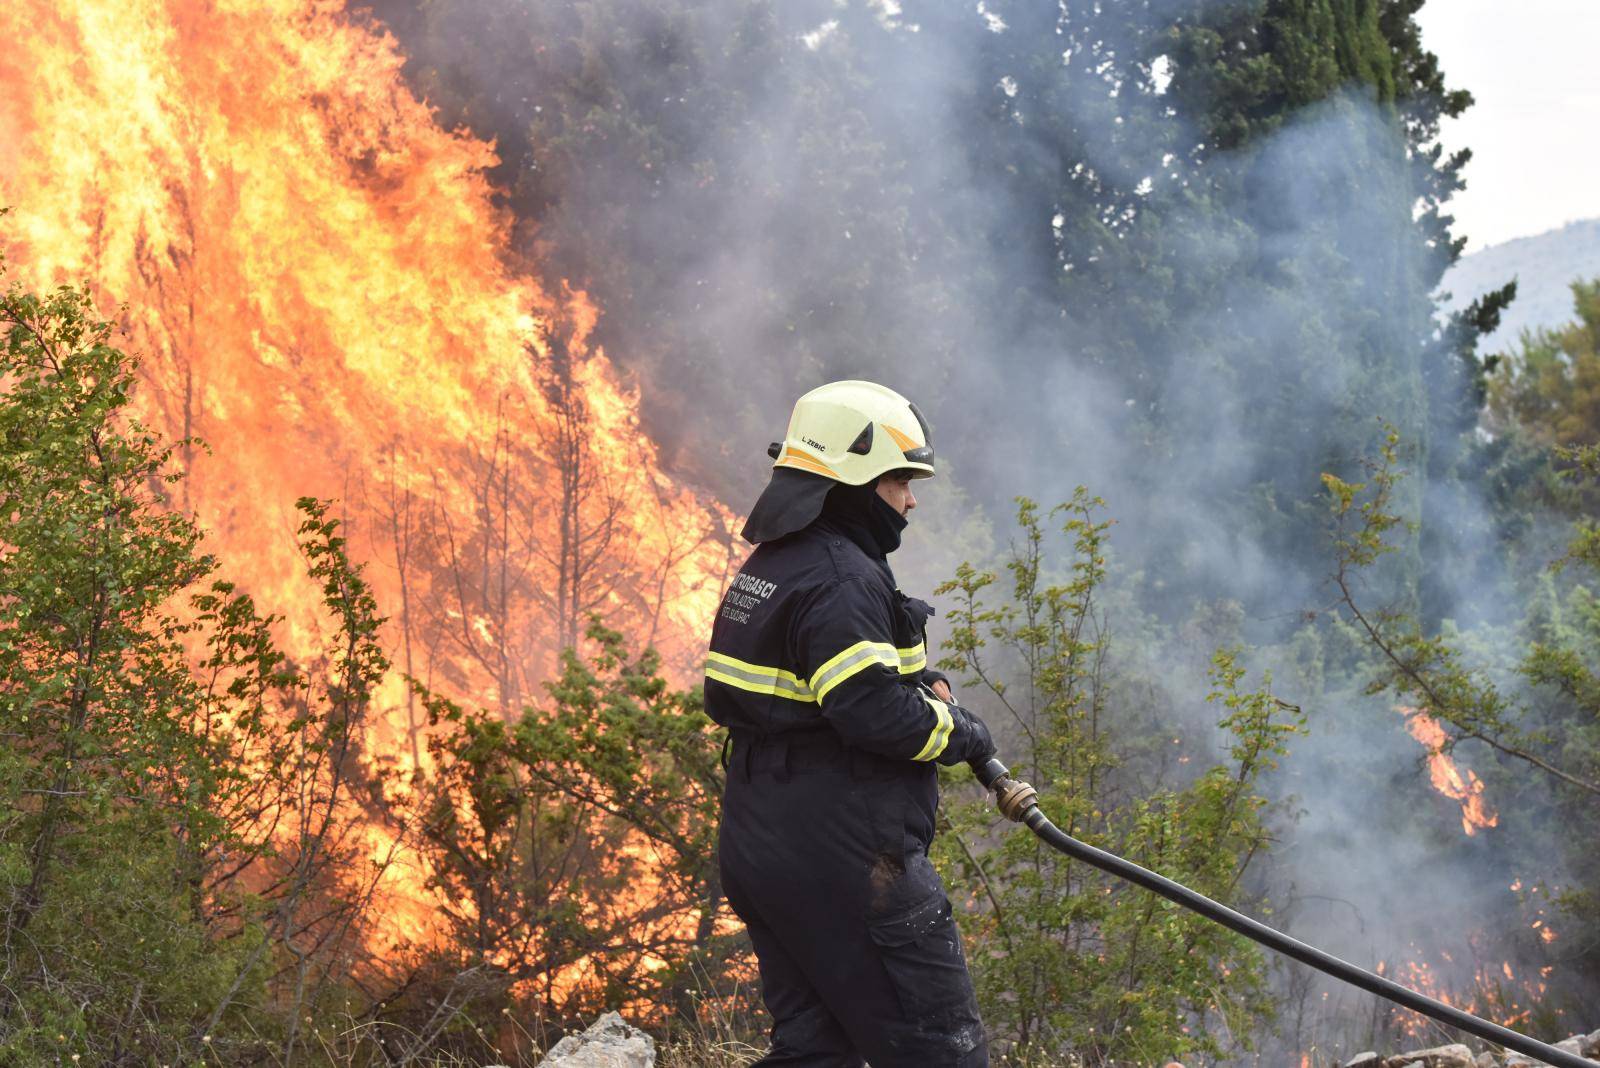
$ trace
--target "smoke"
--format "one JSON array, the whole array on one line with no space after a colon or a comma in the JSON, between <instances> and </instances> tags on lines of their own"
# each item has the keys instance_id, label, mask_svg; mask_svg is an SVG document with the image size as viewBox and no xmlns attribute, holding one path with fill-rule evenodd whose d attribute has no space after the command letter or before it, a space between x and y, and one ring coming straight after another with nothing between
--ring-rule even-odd
<instances>
[{"instance_id":1,"label":"smoke","mask_svg":"<svg viewBox=\"0 0 1600 1068\"><path fill-rule=\"evenodd\" d=\"M1462 844L1452 833L1419 840L1415 806L1438 804L1445 832L1457 823L1417 769L1422 753L1389 705L1336 678L1357 658L1349 639L1305 621L1329 601L1320 472L1356 478L1385 421L1399 428L1418 473L1456 448L1436 413L1459 406L1465 387L1437 335L1431 297L1450 251L1425 224L1440 198L1404 137L1405 112L1352 85L1245 141L1198 123L1194 27L1241 9L1222 4L1050 5L823 0L766 5L720 0L679 11L616 0L564 21L503 0L482 0L471 19L498 30L520 17L549 39L532 56L478 35L470 71L447 61L459 42L397 0L377 6L414 58L458 80L435 93L515 155L549 153L547 185L508 187L508 205L538 219L522 229L534 260L593 290L606 312L596 338L641 380L647 424L677 468L746 508L766 477L765 444L781 434L794 396L828 379L863 376L901 389L928 412L944 476L928 485L896 566L907 591L924 593L960 559L989 559L1018 493L1053 503L1081 482L1108 501L1118 579L1173 629L1197 606L1225 599L1241 605L1240 635L1265 649L1288 699L1305 701L1313 724L1277 785L1302 813L1276 853L1272 884L1300 935L1358 963L1391 962L1465 941L1506 916L1509 825ZM1421 492L1414 478L1402 503L1445 553L1488 525L1470 485ZM1448 557L1423 560L1415 538L1371 594L1383 601L1433 581L1447 616L1472 592L1450 586ZM1173 715L1210 718L1199 670L1168 679ZM562 98L550 87L580 69L594 73L581 92ZM1491 797L1507 780L1480 766ZM669 144L640 129L672 130Z\"/></svg>"},{"instance_id":2,"label":"smoke","mask_svg":"<svg viewBox=\"0 0 1600 1068\"><path fill-rule=\"evenodd\" d=\"M1415 188L1392 120L1353 91L1232 158L1218 153L1168 99L1172 60L1153 54L1176 6L1074 20L1006 5L839 4L831 1L764 6L724 2L673 15L621 2L606 6L606 30L548 44L555 57L473 71L498 106L523 98L521 120L490 115L488 132L519 142L590 140L580 154L552 148L561 193L508 197L538 215L534 261L596 290L607 309L597 336L613 359L639 373L652 432L685 471L739 508L765 479L764 453L798 392L833 377L868 376L902 389L928 411L949 472L990 513L1021 492L1050 501L1083 481L1110 500L1126 551L1184 574L1182 597L1227 593L1271 615L1303 607L1323 565L1304 549L1304 506L1322 469L1348 469L1382 415L1416 438L1426 434L1417 379L1429 320L1425 296L1443 252L1413 249ZM555 81L586 63L605 84L576 101L552 99L537 81L540 62ZM635 124L680 134L674 145L628 139ZM1243 525L1240 503L1267 490Z\"/></svg>"}]
</instances>

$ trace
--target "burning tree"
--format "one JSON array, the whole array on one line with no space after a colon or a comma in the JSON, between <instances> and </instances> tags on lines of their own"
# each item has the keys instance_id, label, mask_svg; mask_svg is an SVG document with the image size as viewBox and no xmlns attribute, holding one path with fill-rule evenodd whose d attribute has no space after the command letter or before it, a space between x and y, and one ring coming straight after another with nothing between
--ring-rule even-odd
<instances>
[{"instance_id":1,"label":"burning tree","mask_svg":"<svg viewBox=\"0 0 1600 1068\"><path fill-rule=\"evenodd\" d=\"M243 1052L261 1045L244 1022L267 982L288 975L295 1009L315 1001L333 961L360 929L364 880L349 861L365 849L353 837L349 796L366 781L358 760L365 704L384 661L371 642L379 620L330 520L308 501L304 546L339 627L327 661L295 667L272 642L273 617L261 615L250 596L216 577L217 561L198 550L200 531L189 517L170 508L174 450L125 411L136 373L82 292L67 287L43 298L13 287L1 299L0 400L0 713L6 821L0 827L0 886L5 916L0 1049L29 1063L83 1052L104 1063L198 1058L205 1048Z\"/></svg>"},{"instance_id":2,"label":"burning tree","mask_svg":"<svg viewBox=\"0 0 1600 1068\"><path fill-rule=\"evenodd\" d=\"M650 644L678 635L674 609L719 585L736 552L727 525L709 508L706 523L684 524L676 513L684 504L664 477L606 443L597 381L606 369L586 343L587 322L577 315L539 328L523 348L536 399L510 393L495 399L493 424L483 440L469 442L449 468L430 472L426 486L416 487L415 458L397 441L369 506L389 551L404 673L430 687L494 706L509 720L558 672L561 652L578 647L591 616L640 634ZM409 695L406 731L417 767L422 766L420 718ZM698 671L698 654L679 647L668 671Z\"/></svg>"},{"instance_id":3,"label":"burning tree","mask_svg":"<svg viewBox=\"0 0 1600 1068\"><path fill-rule=\"evenodd\" d=\"M407 675L510 720L538 691L592 609L651 636L681 674L728 562L727 513L666 478L636 422L637 399L587 340L597 314L577 292L549 293L502 261L504 219L489 202L487 145L437 127L426 107L400 85L393 41L354 24L334 5L5 5L0 24L28 48L0 58L9 109L0 186L28 210L4 235L36 285L89 274L146 360L118 374L119 420L132 412L173 437L184 481L148 476L149 524L167 507L207 516L206 542L191 517L180 530L197 561L211 548L250 586L210 589L201 565L160 568L140 604L177 597L172 634L204 681L206 744L239 748L204 759L237 794L207 796L184 761L167 762L171 791L195 807L185 851L221 868L185 881L205 902L189 958L221 969L207 995L180 999L194 1015L150 1024L175 1036L160 1058L185 1061L202 1037L242 1058L230 1028L247 1017L265 1045L304 1054L303 1009L317 1022L338 1007L363 1024L422 981L407 970L435 948L440 929L424 873L404 848L418 828L398 801L429 761L424 703L388 667L391 648ZM14 937L38 939L46 917L71 930L50 894L63 865L51 841L83 842L92 798L56 792L18 796L38 809L40 887L21 896ZM157 987L136 981L93 1002L101 1013L156 1014ZM202 981L199 965L174 967L167 981ZM107 1016L95 1018L95 1034L132 1034ZM336 517L301 494L343 498ZM16 557L19 590L25 565L48 569L44 557ZM64 118L97 136L60 138ZM361 572L358 556L392 565ZM70 53L78 73L58 78ZM144 695L160 703L148 670Z\"/></svg>"},{"instance_id":4,"label":"burning tree","mask_svg":"<svg viewBox=\"0 0 1600 1068\"><path fill-rule=\"evenodd\" d=\"M687 994L694 989L718 989L732 950L713 857L721 780L716 743L696 692L677 692L661 677L656 653L629 654L621 635L594 623L587 632L597 651L589 663L569 651L545 701L529 706L514 724L492 711L470 712L447 700L430 698L433 765L438 769L418 795L426 806L418 821L448 923L439 951L460 969L494 975L499 988L481 994L533 1008L538 1019L555 1028L617 1000L693 1013Z\"/></svg>"},{"instance_id":5,"label":"burning tree","mask_svg":"<svg viewBox=\"0 0 1600 1068\"><path fill-rule=\"evenodd\" d=\"M1391 692L1406 702L1407 729L1424 747L1432 789L1459 804L1463 838L1481 837L1503 828L1511 865L1499 923L1482 936L1462 931L1461 942L1485 942L1472 981L1476 1000L1513 1006L1531 1002L1547 1027L1568 1007L1556 993L1600 978L1594 947L1600 908L1592 888L1600 874L1591 842L1597 832L1595 799L1600 796L1600 680L1595 658L1600 646L1592 589L1578 581L1561 590L1551 579L1562 574L1594 575L1600 566L1593 518L1578 520L1566 554L1536 579L1522 619L1507 626L1463 630L1448 622L1429 630L1404 595L1373 607L1383 563L1409 528L1394 494L1403 477L1400 435L1390 427L1378 454L1365 462L1365 480L1356 483L1325 473L1333 524L1335 606L1372 658L1359 666L1369 693ZM1516 807L1494 810L1485 802L1485 783L1475 771L1463 771L1452 756L1465 745L1477 750L1477 771L1494 775ZM1572 479L1600 477L1600 460L1593 446L1558 449ZM1557 948L1556 918L1577 949ZM1425 960L1409 966L1435 986ZM1531 1009L1502 1012L1503 1019L1521 1021Z\"/></svg>"},{"instance_id":6,"label":"burning tree","mask_svg":"<svg viewBox=\"0 0 1600 1068\"><path fill-rule=\"evenodd\" d=\"M1394 503L1394 493L1404 475L1398 466L1399 434L1390 427L1377 458L1369 463L1370 480L1356 484L1324 473L1334 524L1335 568L1332 577L1339 605L1382 658L1383 672L1373 681L1372 692L1391 689L1402 697L1423 701L1429 714L1456 728L1432 748L1445 752L1463 740L1477 740L1494 751L1535 768L1568 788L1600 798L1600 778L1593 776L1594 753L1579 753L1574 767L1553 751L1538 731L1526 725L1527 714L1487 674L1466 663L1461 651L1444 635L1429 635L1403 606L1390 604L1374 611L1362 605L1359 576L1396 549L1390 533L1408 527ZM1564 673L1551 670L1556 662L1579 668L1575 650L1559 651L1537 643L1520 673L1534 682L1558 682ZM1588 527L1582 527L1562 567L1568 562L1592 567L1599 563ZM1568 672L1567 676L1583 718L1592 711L1583 707L1585 673Z\"/></svg>"},{"instance_id":7,"label":"burning tree","mask_svg":"<svg viewBox=\"0 0 1600 1068\"><path fill-rule=\"evenodd\" d=\"M300 547L330 624L321 653L290 659L272 636L283 621L217 574L194 520L171 505L176 451L126 412L137 371L77 289L40 297L13 287L0 301L0 701L0 787L8 816L0 824L0 893L5 955L0 971L0 1051L32 1063L76 1052L104 1062L302 1056L333 1012L351 1021L406 1020L416 1055L461 1026L462 1010L517 1002L558 1023L624 991L677 1003L730 959L711 849L720 770L697 694L671 689L655 652L627 655L620 634L595 626L593 666L569 651L548 703L510 722L499 709L473 714L413 683L431 723L429 774L391 775L371 744L392 666L380 640L386 620L326 503L301 499ZM425 869L382 880L414 836L423 846Z\"/></svg>"},{"instance_id":8,"label":"burning tree","mask_svg":"<svg viewBox=\"0 0 1600 1068\"><path fill-rule=\"evenodd\" d=\"M142 419L175 440L202 433L211 449L178 446L188 476L173 492L207 521L209 541L284 618L284 645L300 656L316 650L323 608L295 547L298 495L340 500L354 558L388 563L365 576L394 621L386 635L412 673L478 701L493 687L508 712L536 691L596 606L615 624L662 617L654 642L679 661L718 592L706 588L725 568L724 514L662 473L654 447L637 426L638 399L589 339L599 313L579 291L541 284L506 264L506 218L493 206L485 173L495 160L488 144L439 127L426 105L402 86L394 40L358 24L336 4L221 5L81 1L68 6L27 3L0 7L0 31L27 46L0 59L8 110L0 189L20 209L3 236L33 286L90 277L102 307L121 303L131 346L144 353L131 403ZM566 486L552 445L562 418L544 387L553 369L568 369L584 485ZM401 764L424 755L399 701L383 710L380 744ZM581 489L583 517L563 534L557 504ZM542 595L566 599L565 620L547 620ZM65 116L82 136L57 136Z\"/></svg>"},{"instance_id":9,"label":"burning tree","mask_svg":"<svg viewBox=\"0 0 1600 1068\"><path fill-rule=\"evenodd\" d=\"M132 377L109 342L112 326L94 319L84 295L67 289L42 298L12 287L0 301L0 381L5 387L0 418L0 713L6 744L0 751L6 820L0 827L0 894L4 895L3 1029L8 1055L42 1062L69 1042L101 1052L166 1043L169 1036L143 1022L172 1014L194 1020L196 999L237 961L213 953L206 931L212 896L207 871L230 830L214 816L214 801L239 789L224 756L253 733L249 713L206 733L214 709L188 671L181 642L188 627L166 612L170 597L206 577L212 566L195 552L197 531L156 505L170 453L137 428L122 434L107 423L125 404ZM137 986L145 1013L135 1020L99 1019L79 1006L130 1006ZM167 959L165 982L136 965L135 958ZM113 971L90 963L103 954L125 965Z\"/></svg>"}]
</instances>

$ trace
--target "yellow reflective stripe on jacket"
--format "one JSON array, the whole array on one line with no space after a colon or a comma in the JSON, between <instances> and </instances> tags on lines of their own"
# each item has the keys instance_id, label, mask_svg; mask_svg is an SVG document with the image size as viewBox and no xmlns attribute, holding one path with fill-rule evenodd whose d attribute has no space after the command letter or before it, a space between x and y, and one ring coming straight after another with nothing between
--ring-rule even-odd
<instances>
[{"instance_id":1,"label":"yellow reflective stripe on jacket","mask_svg":"<svg viewBox=\"0 0 1600 1068\"><path fill-rule=\"evenodd\" d=\"M897 671L901 661L899 651L892 645L880 642L862 641L846 648L823 664L810 678L810 687L819 702L836 686L870 666L881 664Z\"/></svg>"},{"instance_id":2,"label":"yellow reflective stripe on jacket","mask_svg":"<svg viewBox=\"0 0 1600 1068\"><path fill-rule=\"evenodd\" d=\"M707 677L750 692L767 694L807 703L818 700L804 681L791 672L780 669L750 663L712 651L708 655L705 671Z\"/></svg>"},{"instance_id":3,"label":"yellow reflective stripe on jacket","mask_svg":"<svg viewBox=\"0 0 1600 1068\"><path fill-rule=\"evenodd\" d=\"M923 748L912 759L918 761L935 760L947 747L954 725L953 717L948 706L941 702L925 695L924 698L933 709L936 716L936 723Z\"/></svg>"},{"instance_id":4,"label":"yellow reflective stripe on jacket","mask_svg":"<svg viewBox=\"0 0 1600 1068\"><path fill-rule=\"evenodd\" d=\"M744 661L719 653L709 652L705 669L707 677L750 692L770 694L798 701L820 701L833 688L871 665L881 664L904 674L914 674L924 670L927 661L925 643L899 650L887 643L864 641L852 645L831 658L812 676L809 685L792 672Z\"/></svg>"}]
</instances>

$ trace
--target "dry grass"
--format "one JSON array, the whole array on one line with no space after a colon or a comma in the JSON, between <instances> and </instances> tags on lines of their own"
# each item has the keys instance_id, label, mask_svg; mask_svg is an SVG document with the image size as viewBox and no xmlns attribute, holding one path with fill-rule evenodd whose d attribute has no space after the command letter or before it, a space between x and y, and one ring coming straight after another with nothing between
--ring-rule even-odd
<instances>
[{"instance_id":1,"label":"dry grass","mask_svg":"<svg viewBox=\"0 0 1600 1068\"><path fill-rule=\"evenodd\" d=\"M741 1068L758 1060L767 1047L766 1029L768 1021L759 1009L755 989L738 985L726 997L708 996L704 987L695 995L697 1007L693 1021L676 1020L660 1041L659 1068Z\"/></svg>"},{"instance_id":2,"label":"dry grass","mask_svg":"<svg viewBox=\"0 0 1600 1068\"><path fill-rule=\"evenodd\" d=\"M455 1017L445 1029L454 1052L415 1048L429 1044L420 1036L394 1024L345 1020L343 1027L326 1020L307 1036L312 1042L313 1062L323 1068L371 1068L404 1064L409 1068L537 1068L555 1037L530 1028L508 1011L492 1032L472 1023L465 1015ZM653 1029L658 1068L744 1068L758 1060L766 1050L768 1021L751 988L743 987L721 996L697 996L694 1019L672 1018L663 1029ZM996 1053L992 1062L995 1068L1084 1068L1079 1058L1033 1049Z\"/></svg>"},{"instance_id":3,"label":"dry grass","mask_svg":"<svg viewBox=\"0 0 1600 1068\"><path fill-rule=\"evenodd\" d=\"M715 1041L698 1036L681 1038L663 1046L657 1061L658 1068L742 1068L755 1062L765 1050L765 1042L759 1047L742 1040Z\"/></svg>"}]
</instances>

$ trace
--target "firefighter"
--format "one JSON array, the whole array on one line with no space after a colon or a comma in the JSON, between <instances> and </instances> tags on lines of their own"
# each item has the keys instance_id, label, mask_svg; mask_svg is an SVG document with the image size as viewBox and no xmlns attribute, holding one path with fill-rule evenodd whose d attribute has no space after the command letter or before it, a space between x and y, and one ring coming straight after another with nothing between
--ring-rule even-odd
<instances>
[{"instance_id":1,"label":"firefighter","mask_svg":"<svg viewBox=\"0 0 1600 1068\"><path fill-rule=\"evenodd\" d=\"M944 676L928 670L924 626L933 608L900 592L888 563L915 504L912 481L935 474L928 425L916 407L891 389L870 382L841 380L810 391L793 408L785 440L770 447L775 467L742 533L757 546L730 585L715 620L706 670L707 713L730 732L719 847L722 888L748 929L759 962L764 1000L772 1018L771 1049L758 1064L831 1068L969 1068L988 1065L986 1041L948 899L927 854L934 830L938 765L991 756L995 749L982 719L955 703Z\"/></svg>"}]
</instances>

